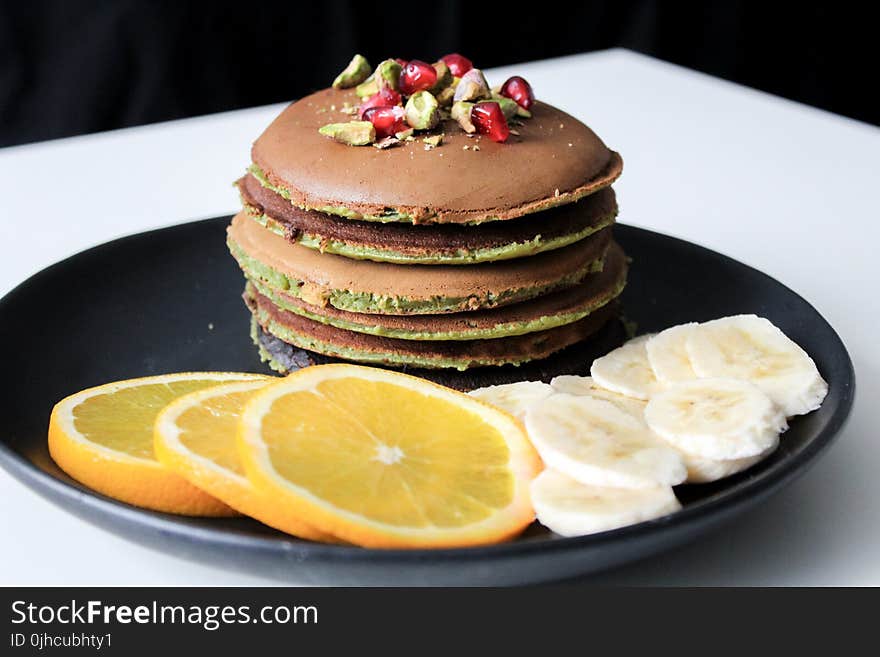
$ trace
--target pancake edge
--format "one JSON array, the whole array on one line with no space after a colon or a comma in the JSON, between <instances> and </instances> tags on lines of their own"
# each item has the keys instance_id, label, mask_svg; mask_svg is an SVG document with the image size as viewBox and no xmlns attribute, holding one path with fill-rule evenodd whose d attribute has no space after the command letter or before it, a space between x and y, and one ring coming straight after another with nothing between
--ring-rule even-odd
<instances>
[{"instance_id":1,"label":"pancake edge","mask_svg":"<svg viewBox=\"0 0 880 657\"><path fill-rule=\"evenodd\" d=\"M463 212L453 212L438 208L402 207L381 206L373 204L364 205L361 209L342 205L334 205L332 201L325 203L310 203L305 196L287 187L271 173L253 161L247 171L264 186L302 210L321 212L348 219L385 223L400 222L417 224L428 223L454 223L468 225L478 225L484 222L509 220L574 202L613 184L623 172L623 161L619 153L610 149L610 158L604 169L596 176L579 187L569 190L561 190L553 196L534 200L513 208L501 209L488 208Z\"/></svg>"}]
</instances>

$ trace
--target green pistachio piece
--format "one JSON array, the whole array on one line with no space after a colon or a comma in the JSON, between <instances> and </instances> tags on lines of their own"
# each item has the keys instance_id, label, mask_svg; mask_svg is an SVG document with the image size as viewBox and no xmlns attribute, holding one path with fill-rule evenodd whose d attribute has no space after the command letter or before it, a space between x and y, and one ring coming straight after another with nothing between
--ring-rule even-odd
<instances>
[{"instance_id":1,"label":"green pistachio piece","mask_svg":"<svg viewBox=\"0 0 880 657\"><path fill-rule=\"evenodd\" d=\"M455 91L455 87L450 84L436 94L436 99L441 107L450 107L453 102Z\"/></svg>"},{"instance_id":2,"label":"green pistachio piece","mask_svg":"<svg viewBox=\"0 0 880 657\"><path fill-rule=\"evenodd\" d=\"M522 107L517 104L516 113L517 116L525 118L531 118L532 115L530 111Z\"/></svg>"},{"instance_id":3,"label":"green pistachio piece","mask_svg":"<svg viewBox=\"0 0 880 657\"><path fill-rule=\"evenodd\" d=\"M360 84L369 77L372 69L366 58L359 54L355 54L348 66L335 78L332 85L334 88L341 89L351 88Z\"/></svg>"},{"instance_id":4,"label":"green pistachio piece","mask_svg":"<svg viewBox=\"0 0 880 657\"><path fill-rule=\"evenodd\" d=\"M372 123L368 121L354 121L346 123L334 123L325 125L319 128L319 133L323 135L331 138L338 142L352 146L362 146L371 144L375 142L376 136L375 129Z\"/></svg>"},{"instance_id":5,"label":"green pistachio piece","mask_svg":"<svg viewBox=\"0 0 880 657\"><path fill-rule=\"evenodd\" d=\"M399 89L398 84L400 75L402 71L401 65L393 59L386 59L379 63L376 69L376 75L380 85L387 87L395 91Z\"/></svg>"},{"instance_id":6,"label":"green pistachio piece","mask_svg":"<svg viewBox=\"0 0 880 657\"><path fill-rule=\"evenodd\" d=\"M379 86L374 74L370 76L363 82L358 85L355 90L356 94L361 98L372 96L379 92Z\"/></svg>"},{"instance_id":7,"label":"green pistachio piece","mask_svg":"<svg viewBox=\"0 0 880 657\"><path fill-rule=\"evenodd\" d=\"M400 144L400 140L393 136L389 136L373 144L373 147L382 150L393 147Z\"/></svg>"},{"instance_id":8,"label":"green pistachio piece","mask_svg":"<svg viewBox=\"0 0 880 657\"><path fill-rule=\"evenodd\" d=\"M399 63L392 59L386 59L378 64L373 74L356 88L356 92L360 98L371 96L379 92L381 87L386 87L398 92L398 86L399 78L402 68Z\"/></svg>"},{"instance_id":9,"label":"green pistachio piece","mask_svg":"<svg viewBox=\"0 0 880 657\"><path fill-rule=\"evenodd\" d=\"M437 80L430 90L432 94L436 96L451 85L453 81L453 76L447 64L441 60L433 64L433 66L437 74Z\"/></svg>"},{"instance_id":10,"label":"green pistachio piece","mask_svg":"<svg viewBox=\"0 0 880 657\"><path fill-rule=\"evenodd\" d=\"M451 117L458 122L464 131L470 134L474 133L476 129L471 120L471 111L475 103L464 101L457 101L453 103L451 111Z\"/></svg>"},{"instance_id":11,"label":"green pistachio piece","mask_svg":"<svg viewBox=\"0 0 880 657\"><path fill-rule=\"evenodd\" d=\"M405 140L413 136L414 130L415 129L409 128L399 132L395 134L395 137L400 140Z\"/></svg>"},{"instance_id":12,"label":"green pistachio piece","mask_svg":"<svg viewBox=\"0 0 880 657\"><path fill-rule=\"evenodd\" d=\"M423 138L423 142L427 144L432 147L437 147L442 143L443 135L441 134L434 135L430 135Z\"/></svg>"},{"instance_id":13,"label":"green pistachio piece","mask_svg":"<svg viewBox=\"0 0 880 657\"><path fill-rule=\"evenodd\" d=\"M498 95L492 97L491 101L480 101L483 102L494 102L498 103L502 112L508 121L517 115L517 110L519 106L513 99Z\"/></svg>"},{"instance_id":14,"label":"green pistachio piece","mask_svg":"<svg viewBox=\"0 0 880 657\"><path fill-rule=\"evenodd\" d=\"M491 98L491 93L487 82L481 70L474 68L465 73L456 88L454 97L454 101L467 101L472 102Z\"/></svg>"},{"instance_id":15,"label":"green pistachio piece","mask_svg":"<svg viewBox=\"0 0 880 657\"><path fill-rule=\"evenodd\" d=\"M418 91L407 99L405 107L405 115L407 123L413 128L417 130L431 129L437 125L439 121L439 105L435 97L429 91Z\"/></svg>"}]
</instances>

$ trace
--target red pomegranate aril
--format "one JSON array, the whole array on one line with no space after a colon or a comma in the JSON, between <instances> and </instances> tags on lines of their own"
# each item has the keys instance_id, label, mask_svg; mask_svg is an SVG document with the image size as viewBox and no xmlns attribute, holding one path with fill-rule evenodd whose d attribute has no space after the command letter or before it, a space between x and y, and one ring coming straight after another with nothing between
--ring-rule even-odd
<instances>
[{"instance_id":1,"label":"red pomegranate aril","mask_svg":"<svg viewBox=\"0 0 880 657\"><path fill-rule=\"evenodd\" d=\"M411 60L404 66L399 79L398 86L401 93L408 96L413 94L418 91L430 89L436 83L437 77L436 71L432 65L419 60Z\"/></svg>"},{"instance_id":2,"label":"red pomegranate aril","mask_svg":"<svg viewBox=\"0 0 880 657\"><path fill-rule=\"evenodd\" d=\"M534 94L530 85L525 79L519 76L512 76L501 87L500 94L513 100L524 109L529 110L534 102Z\"/></svg>"},{"instance_id":3,"label":"red pomegranate aril","mask_svg":"<svg viewBox=\"0 0 880 657\"><path fill-rule=\"evenodd\" d=\"M405 112L402 106L394 106L374 107L365 111L362 118L372 123L376 131L377 138L382 138L392 136L408 128L405 119Z\"/></svg>"},{"instance_id":4,"label":"red pomegranate aril","mask_svg":"<svg viewBox=\"0 0 880 657\"><path fill-rule=\"evenodd\" d=\"M368 98L361 103L358 109L359 118L363 119L365 112L371 108L380 107L389 107L401 104L401 97L399 93L386 87L382 87L379 92Z\"/></svg>"},{"instance_id":5,"label":"red pomegranate aril","mask_svg":"<svg viewBox=\"0 0 880 657\"><path fill-rule=\"evenodd\" d=\"M472 109L470 118L478 133L485 134L494 141L498 142L502 142L506 141L510 133L509 127L500 106L497 102L481 102L474 105Z\"/></svg>"},{"instance_id":6,"label":"red pomegranate aril","mask_svg":"<svg viewBox=\"0 0 880 657\"><path fill-rule=\"evenodd\" d=\"M447 64L452 74L457 77L462 77L465 73L473 68L473 63L467 58L457 53L451 53L441 58L441 61Z\"/></svg>"}]
</instances>

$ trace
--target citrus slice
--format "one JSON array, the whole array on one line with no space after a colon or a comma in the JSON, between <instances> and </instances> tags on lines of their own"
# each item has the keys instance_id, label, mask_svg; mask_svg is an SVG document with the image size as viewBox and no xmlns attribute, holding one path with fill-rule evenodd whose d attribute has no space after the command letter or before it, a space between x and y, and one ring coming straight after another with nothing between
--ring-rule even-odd
<instances>
[{"instance_id":1,"label":"citrus slice","mask_svg":"<svg viewBox=\"0 0 880 657\"><path fill-rule=\"evenodd\" d=\"M508 414L471 397L415 377L379 369L341 364L308 367L262 389L246 404L239 427L239 452L249 479L293 515L326 532L356 544L371 547L449 547L494 543L517 534L535 518L527 488L542 466L520 423Z\"/></svg>"},{"instance_id":2,"label":"citrus slice","mask_svg":"<svg viewBox=\"0 0 880 657\"><path fill-rule=\"evenodd\" d=\"M331 541L335 539L288 514L280 511L273 501L253 486L246 477L238 455L236 439L238 425L243 407L254 393L267 385L272 379L226 383L190 393L172 402L160 412L155 422L154 445L156 456L165 467L181 476L195 486L221 500L235 510L287 533L314 540Z\"/></svg>"},{"instance_id":3,"label":"citrus slice","mask_svg":"<svg viewBox=\"0 0 880 657\"><path fill-rule=\"evenodd\" d=\"M181 477L169 471L156 460L153 447L153 425L159 411L179 396L225 382L268 378L256 374L202 372L161 375L111 383L81 391L60 401L53 409L50 418L48 440L50 454L60 468L77 481L112 498L140 507L186 515L223 516L236 515L231 508L195 487Z\"/></svg>"}]
</instances>

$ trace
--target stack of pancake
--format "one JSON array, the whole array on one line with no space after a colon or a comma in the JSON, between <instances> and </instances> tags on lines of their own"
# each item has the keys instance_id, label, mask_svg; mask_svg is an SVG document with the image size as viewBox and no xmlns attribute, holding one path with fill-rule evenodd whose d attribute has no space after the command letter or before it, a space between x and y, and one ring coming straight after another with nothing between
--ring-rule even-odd
<instances>
[{"instance_id":1,"label":"stack of pancake","mask_svg":"<svg viewBox=\"0 0 880 657\"><path fill-rule=\"evenodd\" d=\"M618 209L610 184L621 174L622 162L586 125L550 105L535 101L531 119L520 124L505 144L465 133L455 121L445 120L433 133L443 135L438 147L416 136L391 148L351 147L323 137L317 128L332 121L347 121L358 99L352 90L326 89L286 107L253 145L250 172L237 183L245 206L228 228L228 246L246 276L245 300L253 316L252 335L264 360L280 372L331 359L438 373L504 371L549 357L593 337L617 312L616 299L626 283L627 260L610 233ZM558 366L544 376L562 373Z\"/></svg>"}]
</instances>

